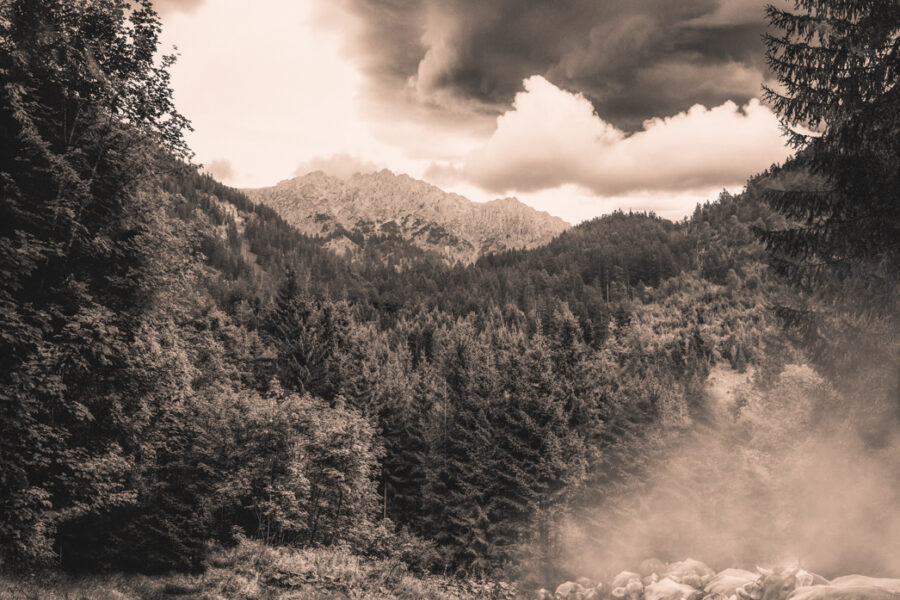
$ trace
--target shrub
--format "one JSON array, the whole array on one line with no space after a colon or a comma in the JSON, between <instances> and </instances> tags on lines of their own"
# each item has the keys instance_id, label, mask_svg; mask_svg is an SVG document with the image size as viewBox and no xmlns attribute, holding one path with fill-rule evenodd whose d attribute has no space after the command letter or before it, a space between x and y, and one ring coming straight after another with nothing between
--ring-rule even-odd
<instances>
[{"instance_id":1,"label":"shrub","mask_svg":"<svg viewBox=\"0 0 900 600\"><path fill-rule=\"evenodd\" d=\"M248 535L255 535L269 542L320 545L345 541L352 542L358 531L370 528L377 500L373 474L377 458L374 428L356 410L339 406L332 407L320 399L292 394L273 384L273 391L264 397L248 393L231 411L229 422L230 431L223 438L223 472L229 474L218 491L221 499L218 511L221 521L220 531L228 530L233 522L241 525Z\"/></svg>"}]
</instances>

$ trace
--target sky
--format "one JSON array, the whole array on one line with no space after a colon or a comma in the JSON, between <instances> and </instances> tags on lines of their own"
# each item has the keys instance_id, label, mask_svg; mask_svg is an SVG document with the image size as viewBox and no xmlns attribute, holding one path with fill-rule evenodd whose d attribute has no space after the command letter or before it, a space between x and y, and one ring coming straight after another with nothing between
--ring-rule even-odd
<instances>
[{"instance_id":1,"label":"sky","mask_svg":"<svg viewBox=\"0 0 900 600\"><path fill-rule=\"evenodd\" d=\"M171 73L176 105L195 127L188 139L199 163L223 182L238 187L262 187L318 169L340 178L384 168L416 177L479 202L508 195L574 223L619 209L649 211L674 220L689 214L697 203L715 199L722 190L739 191L746 179L789 156L775 115L758 99L767 76L761 35L765 32L764 0L254 0L155 0L163 21L162 50L181 54Z\"/></svg>"}]
</instances>

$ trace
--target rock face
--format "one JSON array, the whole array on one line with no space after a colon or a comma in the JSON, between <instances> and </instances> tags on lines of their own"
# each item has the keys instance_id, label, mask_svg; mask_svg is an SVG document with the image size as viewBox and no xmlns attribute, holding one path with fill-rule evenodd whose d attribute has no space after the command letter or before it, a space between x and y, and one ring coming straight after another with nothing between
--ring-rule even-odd
<instances>
[{"instance_id":1,"label":"rock face","mask_svg":"<svg viewBox=\"0 0 900 600\"><path fill-rule=\"evenodd\" d=\"M399 237L424 250L435 252L449 262L471 263L483 254L511 249L530 248L544 244L570 226L563 220L533 209L513 198L506 198L478 204L456 194L446 193L433 185L382 169L377 173L357 174L346 180L335 178L319 172L280 182L273 187L243 190L252 200L271 206L288 222L306 234L327 238L329 244L342 253L353 252L357 241L378 235Z\"/></svg>"}]
</instances>

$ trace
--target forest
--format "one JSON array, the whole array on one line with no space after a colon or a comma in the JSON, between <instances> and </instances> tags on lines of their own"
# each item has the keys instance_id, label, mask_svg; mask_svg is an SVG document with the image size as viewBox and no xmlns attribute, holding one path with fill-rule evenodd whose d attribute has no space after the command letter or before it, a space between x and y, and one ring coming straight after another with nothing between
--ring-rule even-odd
<instances>
[{"instance_id":1,"label":"forest","mask_svg":"<svg viewBox=\"0 0 900 600\"><path fill-rule=\"evenodd\" d=\"M149 2L30 0L0 3L0 275L0 570L55 566L71 572L203 572L213 543L227 548L251 538L271 547L344 548L358 556L399 560L412 572L514 580L533 586L591 571L601 577L651 555L672 561L691 554L721 567L769 560L790 543L817 545L797 534L809 507L788 500L796 480L776 467L786 456L809 457L827 431L878 463L861 471L881 482L878 510L900 504L898 473L879 467L897 456L900 235L896 5L885 28L858 1L830 9L842 28L833 42L871 49L863 75L841 79L831 99L814 83L768 93L788 124L827 125L825 135L798 137L795 157L751 178L741 194L723 193L677 223L647 213L617 212L579 224L541 248L486 255L471 265L449 265L391 234L360 241L362 256L341 257L291 227L274 211L200 172L183 139L189 124L173 105L168 69L175 57L157 58L160 23ZM874 570L897 568L896 554L865 552L870 538L844 539L843 547L817 562L823 570L864 561ZM837 59L805 56L772 37L772 61L812 61L826 80ZM731 405L716 401L715 377L736 382ZM680 520L664 518L673 506L700 508ZM801 67L784 65L783 81L794 82ZM791 30L785 16L773 15L773 27ZM875 528L900 525L887 513ZM857 530L864 518L857 514L845 524Z\"/></svg>"}]
</instances>

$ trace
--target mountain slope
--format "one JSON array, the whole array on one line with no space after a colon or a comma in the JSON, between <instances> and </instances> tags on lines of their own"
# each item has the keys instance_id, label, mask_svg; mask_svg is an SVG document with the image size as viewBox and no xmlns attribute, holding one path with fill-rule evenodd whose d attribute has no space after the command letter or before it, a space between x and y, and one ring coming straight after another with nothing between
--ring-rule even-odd
<instances>
[{"instance_id":1,"label":"mountain slope","mask_svg":"<svg viewBox=\"0 0 900 600\"><path fill-rule=\"evenodd\" d=\"M435 252L449 262L471 263L484 254L512 249L531 248L545 244L570 226L563 220L533 209L513 198L507 198L484 203L476 203L456 194L447 193L434 186L405 175L396 175L386 169L376 173L355 175L346 181L317 172L280 182L274 187L244 190L251 199L272 207L303 233L328 238L328 245L341 253L356 250L357 242L375 236L399 237L424 250Z\"/></svg>"}]
</instances>

